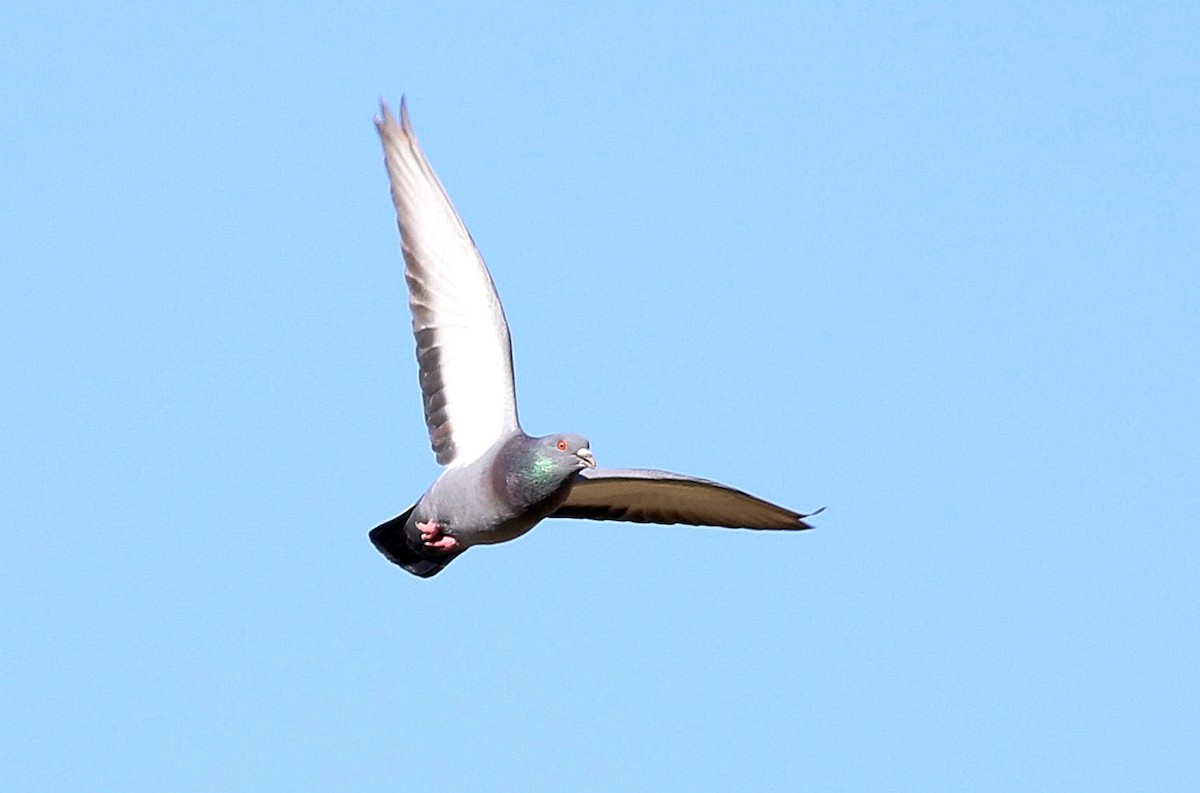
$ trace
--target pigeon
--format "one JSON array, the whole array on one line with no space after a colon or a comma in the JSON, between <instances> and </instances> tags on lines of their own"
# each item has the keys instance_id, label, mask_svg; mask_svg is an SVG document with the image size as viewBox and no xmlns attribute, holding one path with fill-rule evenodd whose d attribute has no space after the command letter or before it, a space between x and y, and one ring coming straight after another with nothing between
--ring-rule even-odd
<instances>
[{"instance_id":1,"label":"pigeon","mask_svg":"<svg viewBox=\"0 0 1200 793\"><path fill-rule=\"evenodd\" d=\"M413 506L369 532L370 540L387 559L423 579L435 575L472 546L502 543L523 535L547 517L772 530L805 530L807 515L783 508L718 482L652 469L598 469L588 439L572 432L534 437L523 432L517 416L509 328L491 276L469 233L417 141L402 98L397 121L384 101L375 122L381 141L400 234L425 417L432 450L444 470Z\"/></svg>"}]
</instances>

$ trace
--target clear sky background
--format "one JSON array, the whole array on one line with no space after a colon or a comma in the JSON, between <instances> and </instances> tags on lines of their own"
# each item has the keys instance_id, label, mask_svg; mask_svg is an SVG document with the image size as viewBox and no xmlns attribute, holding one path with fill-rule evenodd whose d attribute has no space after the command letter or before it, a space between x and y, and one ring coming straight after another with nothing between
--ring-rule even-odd
<instances>
[{"instance_id":1,"label":"clear sky background","mask_svg":"<svg viewBox=\"0 0 1200 793\"><path fill-rule=\"evenodd\" d=\"M1200 508L1200 14L1193 4L989 6L609 3L584 5L390 2L319 10L297 3L17 3L0 24L0 565L0 788L6 791L609 790L1181 790L1200 775L1200 548L1195 521ZM376 554L365 532L409 505L437 474L421 417L398 238L372 118L379 98L405 94L419 137L490 264L512 325L522 421L531 433L572 430L588 435L602 466L653 466L720 479L802 511L828 505L815 531L794 535L551 520L511 545L473 550L434 580L416 580Z\"/></svg>"}]
</instances>

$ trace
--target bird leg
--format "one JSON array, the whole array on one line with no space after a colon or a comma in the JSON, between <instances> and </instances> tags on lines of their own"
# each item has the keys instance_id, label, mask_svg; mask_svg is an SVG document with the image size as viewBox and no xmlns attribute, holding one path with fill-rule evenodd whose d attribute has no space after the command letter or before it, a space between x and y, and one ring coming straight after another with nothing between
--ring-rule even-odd
<instances>
[{"instance_id":1,"label":"bird leg","mask_svg":"<svg viewBox=\"0 0 1200 793\"><path fill-rule=\"evenodd\" d=\"M436 521L418 522L414 525L420 531L422 540L425 546L445 551L452 550L458 546L458 541L453 537L446 535Z\"/></svg>"}]
</instances>

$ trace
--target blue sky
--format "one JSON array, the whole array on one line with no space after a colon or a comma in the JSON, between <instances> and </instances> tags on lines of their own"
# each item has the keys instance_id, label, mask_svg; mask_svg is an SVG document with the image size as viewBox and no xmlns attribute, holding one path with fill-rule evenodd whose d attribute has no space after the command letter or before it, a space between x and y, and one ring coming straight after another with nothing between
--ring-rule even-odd
<instances>
[{"instance_id":1,"label":"blue sky","mask_svg":"<svg viewBox=\"0 0 1200 793\"><path fill-rule=\"evenodd\" d=\"M1195 783L1200 722L1198 592L1200 272L1200 14L1193 7L714 4L364 4L340 10L283 4L17 4L0 30L0 241L0 471L0 787L7 791L408 790L1168 790ZM719 479L801 510L827 505L815 531L798 535L550 521L513 544L473 551L429 582L410 577L375 553L365 532L410 504L437 474L421 417L396 230L372 118L379 98L405 94L425 148L488 260L512 326L522 420L530 432L585 433L603 466L656 466Z\"/></svg>"}]
</instances>

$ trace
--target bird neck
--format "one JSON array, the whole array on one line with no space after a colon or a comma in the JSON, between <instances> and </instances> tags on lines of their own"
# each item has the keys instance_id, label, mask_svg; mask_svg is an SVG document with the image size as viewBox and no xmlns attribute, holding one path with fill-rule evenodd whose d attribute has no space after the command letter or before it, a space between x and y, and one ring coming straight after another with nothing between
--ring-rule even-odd
<instances>
[{"instance_id":1,"label":"bird neck","mask_svg":"<svg viewBox=\"0 0 1200 793\"><path fill-rule=\"evenodd\" d=\"M545 451L528 438L518 438L501 452L503 460L496 470L502 473L502 481L497 482L498 488L510 504L523 510L539 505L549 504L562 498L567 478Z\"/></svg>"}]
</instances>

